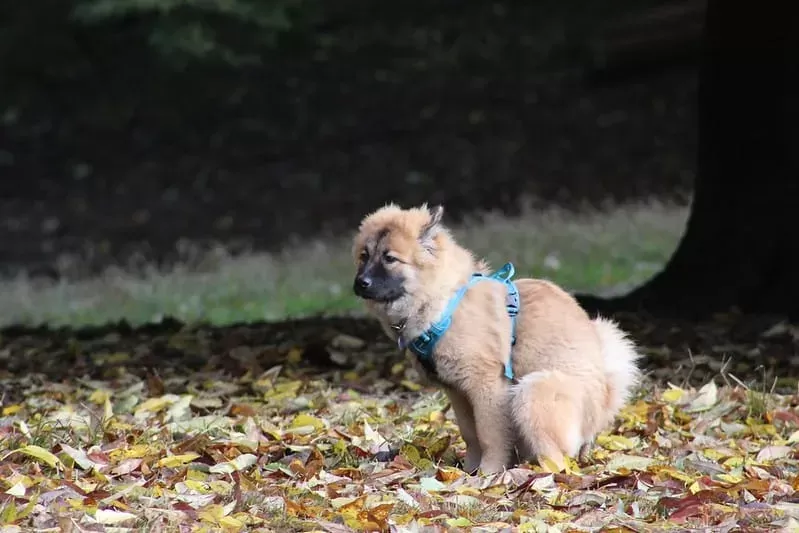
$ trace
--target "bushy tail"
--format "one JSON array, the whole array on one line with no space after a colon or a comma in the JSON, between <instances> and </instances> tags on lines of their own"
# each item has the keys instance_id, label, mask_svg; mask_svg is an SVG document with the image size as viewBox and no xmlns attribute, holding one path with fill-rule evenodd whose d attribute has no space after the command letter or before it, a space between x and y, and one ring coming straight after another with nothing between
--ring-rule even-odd
<instances>
[{"instance_id":1,"label":"bushy tail","mask_svg":"<svg viewBox=\"0 0 799 533\"><path fill-rule=\"evenodd\" d=\"M639 383L641 373L637 363L640 356L632 340L627 335L614 321L601 317L597 317L593 321L601 341L605 365L605 371L608 378L608 396L606 402L606 408L610 416L615 416L628 400L634 387Z\"/></svg>"},{"instance_id":2,"label":"bushy tail","mask_svg":"<svg viewBox=\"0 0 799 533\"><path fill-rule=\"evenodd\" d=\"M581 430L582 424L581 399L575 389L573 380L557 371L539 371L526 374L511 389L511 406L512 414L527 449L539 462L543 467L546 460L551 461L561 471L564 466L564 456L576 456L583 441Z\"/></svg>"}]
</instances>

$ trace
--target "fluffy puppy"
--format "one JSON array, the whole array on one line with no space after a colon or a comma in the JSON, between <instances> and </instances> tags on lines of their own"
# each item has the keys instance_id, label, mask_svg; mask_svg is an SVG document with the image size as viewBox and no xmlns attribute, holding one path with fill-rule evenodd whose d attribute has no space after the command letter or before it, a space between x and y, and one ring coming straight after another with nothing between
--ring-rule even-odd
<instances>
[{"instance_id":1,"label":"fluffy puppy","mask_svg":"<svg viewBox=\"0 0 799 533\"><path fill-rule=\"evenodd\" d=\"M450 324L427 360L406 351L420 372L443 389L448 396L467 449L464 470L494 473L523 460L535 460L543 467L565 468L565 457L586 456L596 435L610 424L628 398L640 375L635 346L614 322L601 318L591 319L572 296L549 281L525 278L516 280L520 305L516 321L516 340L512 347L512 322L507 308L508 286L495 280L484 280L470 286L454 309ZM357 270L352 287L386 333L404 349L443 316L452 297L477 273L490 275L489 265L458 244L442 223L442 206L405 209L390 204L364 217L352 245ZM509 378L504 371L507 362L512 364L513 376Z\"/></svg>"}]
</instances>

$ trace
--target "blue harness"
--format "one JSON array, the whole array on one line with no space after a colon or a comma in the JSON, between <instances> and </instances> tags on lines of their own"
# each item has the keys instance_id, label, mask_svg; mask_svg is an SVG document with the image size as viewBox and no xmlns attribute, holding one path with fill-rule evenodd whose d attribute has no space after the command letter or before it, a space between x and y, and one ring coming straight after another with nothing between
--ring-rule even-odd
<instances>
[{"instance_id":1,"label":"blue harness","mask_svg":"<svg viewBox=\"0 0 799 533\"><path fill-rule=\"evenodd\" d=\"M400 349L409 348L426 368L434 370L433 352L436 345L451 325L454 311L468 289L473 285L481 281L488 280L498 281L506 286L507 290L506 307L511 320L512 327L511 334L511 346L515 345L516 339L516 318L519 312L520 302L518 289L511 279L515 273L515 269L512 263L506 263L501 269L490 275L486 275L479 273L474 273L466 284L459 289L455 295L451 298L440 319L435 322L425 331L406 345L402 337L399 337L398 342ZM504 366L504 374L510 381L514 379L510 353L508 359Z\"/></svg>"}]
</instances>

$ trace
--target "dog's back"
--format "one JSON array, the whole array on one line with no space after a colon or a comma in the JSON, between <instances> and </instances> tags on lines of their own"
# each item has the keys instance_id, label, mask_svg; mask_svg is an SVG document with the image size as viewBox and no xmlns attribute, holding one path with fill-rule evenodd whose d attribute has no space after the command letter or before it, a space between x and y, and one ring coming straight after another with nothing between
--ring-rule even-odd
<instances>
[{"instance_id":1,"label":"dog's back","mask_svg":"<svg viewBox=\"0 0 799 533\"><path fill-rule=\"evenodd\" d=\"M635 362L638 356L632 344L613 322L603 318L591 319L572 296L551 282L537 279L519 279L517 283L521 298L517 345L514 351L514 365L520 383L513 388L513 411L521 431L527 434L527 444L533 453L551 458L556 463L562 463L562 454L573 455L611 422L623 405L637 379L638 371Z\"/></svg>"},{"instance_id":2,"label":"dog's back","mask_svg":"<svg viewBox=\"0 0 799 533\"><path fill-rule=\"evenodd\" d=\"M518 320L518 336L515 361L521 373L540 370L559 370L571 375L592 375L602 367L602 355L600 350L598 333L592 325L589 317L572 296L556 285L546 280L525 278L516 282L521 299Z\"/></svg>"}]
</instances>

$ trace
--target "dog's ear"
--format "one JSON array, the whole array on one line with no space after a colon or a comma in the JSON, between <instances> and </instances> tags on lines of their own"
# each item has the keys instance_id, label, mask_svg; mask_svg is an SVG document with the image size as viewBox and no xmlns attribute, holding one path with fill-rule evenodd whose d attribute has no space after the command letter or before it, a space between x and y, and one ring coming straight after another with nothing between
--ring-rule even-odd
<instances>
[{"instance_id":1,"label":"dog's ear","mask_svg":"<svg viewBox=\"0 0 799 533\"><path fill-rule=\"evenodd\" d=\"M440 227L444 209L442 205L437 205L427 209L428 210L430 217L428 222L423 227L420 233L420 241L424 247L431 251L434 249L434 239Z\"/></svg>"}]
</instances>

